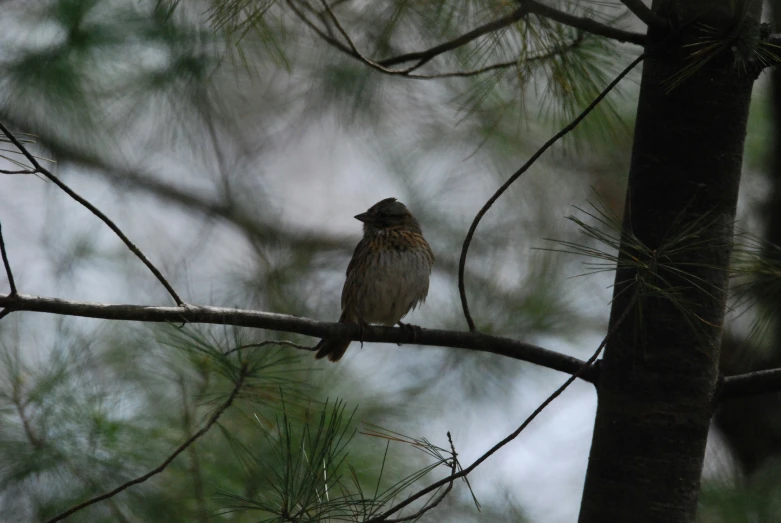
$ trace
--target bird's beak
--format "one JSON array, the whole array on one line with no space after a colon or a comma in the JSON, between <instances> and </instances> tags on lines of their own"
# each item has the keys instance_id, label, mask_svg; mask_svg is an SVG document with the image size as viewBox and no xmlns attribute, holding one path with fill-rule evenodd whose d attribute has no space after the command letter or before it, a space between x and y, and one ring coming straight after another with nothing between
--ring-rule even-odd
<instances>
[{"instance_id":1,"label":"bird's beak","mask_svg":"<svg viewBox=\"0 0 781 523\"><path fill-rule=\"evenodd\" d=\"M366 223L370 221L370 217L369 217L368 213L362 213L355 216L353 217L356 219L362 222Z\"/></svg>"}]
</instances>

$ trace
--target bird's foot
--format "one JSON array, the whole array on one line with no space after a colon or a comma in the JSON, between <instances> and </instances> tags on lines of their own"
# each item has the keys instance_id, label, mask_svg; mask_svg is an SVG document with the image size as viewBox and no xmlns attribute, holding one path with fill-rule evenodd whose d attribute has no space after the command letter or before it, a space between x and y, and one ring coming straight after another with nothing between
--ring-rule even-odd
<instances>
[{"instance_id":1,"label":"bird's foot","mask_svg":"<svg viewBox=\"0 0 781 523\"><path fill-rule=\"evenodd\" d=\"M361 318L358 323L359 325L359 339L361 346L361 348L363 348L364 340L364 329L371 329L370 325L363 320Z\"/></svg>"},{"instance_id":2,"label":"bird's foot","mask_svg":"<svg viewBox=\"0 0 781 523\"><path fill-rule=\"evenodd\" d=\"M400 321L397 323L402 330L411 332L412 338L412 344L416 343L419 333L422 333L422 329L420 326L404 323ZM400 343L396 345L401 345Z\"/></svg>"}]
</instances>

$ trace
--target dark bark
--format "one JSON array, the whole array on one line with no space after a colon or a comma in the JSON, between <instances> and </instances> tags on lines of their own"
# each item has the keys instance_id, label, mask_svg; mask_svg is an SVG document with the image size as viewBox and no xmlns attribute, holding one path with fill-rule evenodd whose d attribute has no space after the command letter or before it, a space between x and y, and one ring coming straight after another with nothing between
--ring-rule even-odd
<instances>
[{"instance_id":1,"label":"dark bark","mask_svg":"<svg viewBox=\"0 0 781 523\"><path fill-rule=\"evenodd\" d=\"M781 393L761 397L737 399L725 402L719 409L715 417L715 425L722 434L743 472L749 476L761 469L768 460L781 454L781 424L778 419L781 406ZM770 331L770 348L763 350L755 346L757 339L739 340L728 337L722 347L722 367L724 374L749 372L781 367L781 309L778 303L761 302L756 306L768 309L771 318ZM768 196L764 206L765 232L764 237L770 244L781 245L781 69L774 67L771 72L771 115L773 127L773 145L767 176L769 187ZM769 4L773 23L777 31L781 24L781 0L773 0Z\"/></svg>"},{"instance_id":2,"label":"dark bark","mask_svg":"<svg viewBox=\"0 0 781 523\"><path fill-rule=\"evenodd\" d=\"M664 35L649 33L651 55L644 63L623 226L657 254L645 260L649 267L640 271L625 266L617 272L615 297L611 314L611 327L638 292L637 305L607 345L598 384L599 401L579 522L584 523L652 522L665 523L692 522L695 518L703 460L718 375L718 363L732 236L752 80L735 69L733 59L726 50L669 92L669 80L682 70L692 49L684 45L695 41L698 24L693 24L661 51L654 47ZM684 19L696 13L708 12L708 27L730 27L735 17L727 11L728 0L716 2L675 2L677 13ZM676 247L690 247L676 252L664 247L674 234L695 223L698 236L681 241ZM637 277L662 289L661 293L635 283ZM634 251L629 236L622 241L626 252ZM684 278L669 266L690 274Z\"/></svg>"}]
</instances>

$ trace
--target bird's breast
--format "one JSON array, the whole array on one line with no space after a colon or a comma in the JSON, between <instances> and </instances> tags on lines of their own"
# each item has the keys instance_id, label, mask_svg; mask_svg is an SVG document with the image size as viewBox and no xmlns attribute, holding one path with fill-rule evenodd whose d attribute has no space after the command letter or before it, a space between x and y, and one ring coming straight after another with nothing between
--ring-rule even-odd
<instances>
[{"instance_id":1,"label":"bird's breast","mask_svg":"<svg viewBox=\"0 0 781 523\"><path fill-rule=\"evenodd\" d=\"M431 269L433 264L433 255L428 245L420 234L408 233L380 235L371 239L361 261L349 275L345 286L343 299L344 305L351 308L353 313L366 322L392 325L396 323L427 296Z\"/></svg>"}]
</instances>

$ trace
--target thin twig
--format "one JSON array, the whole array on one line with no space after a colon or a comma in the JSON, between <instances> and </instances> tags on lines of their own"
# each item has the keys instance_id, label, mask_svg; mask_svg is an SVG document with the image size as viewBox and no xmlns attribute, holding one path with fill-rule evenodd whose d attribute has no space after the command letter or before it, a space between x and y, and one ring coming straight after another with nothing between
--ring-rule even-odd
<instances>
[{"instance_id":1,"label":"thin twig","mask_svg":"<svg viewBox=\"0 0 781 523\"><path fill-rule=\"evenodd\" d=\"M583 364L582 360L513 339L473 332L421 328L412 332L408 329L374 326L362 329L357 325L324 322L288 315L249 310L193 305L186 307L163 307L136 305L115 305L87 302L80 302L19 294L13 297L0 295L0 307L7 307L13 310L50 313L71 316L118 320L166 323L203 323L255 328L294 333L320 338L335 338L394 344L414 344L425 346L446 347L486 352L532 363L570 374L576 372ZM597 376L596 370L592 369L580 375L583 380L595 383Z\"/></svg>"},{"instance_id":2,"label":"thin twig","mask_svg":"<svg viewBox=\"0 0 781 523\"><path fill-rule=\"evenodd\" d=\"M22 174L36 174L36 171L32 170L18 170L14 171L10 170L0 170L0 174L7 174L11 175Z\"/></svg>"},{"instance_id":3,"label":"thin twig","mask_svg":"<svg viewBox=\"0 0 781 523\"><path fill-rule=\"evenodd\" d=\"M312 22L307 17L295 4L295 0L286 0L289 6L297 17L323 40L330 45L340 51L352 57L357 57L350 49L335 38L324 32Z\"/></svg>"},{"instance_id":4,"label":"thin twig","mask_svg":"<svg viewBox=\"0 0 781 523\"><path fill-rule=\"evenodd\" d=\"M326 0L321 0L322 5L341 35L346 40L352 54L367 65L384 73L404 75L410 72L421 65L421 62L406 69L397 71L395 70L389 69L367 57L359 51L349 35L343 27L340 22L331 9Z\"/></svg>"},{"instance_id":5,"label":"thin twig","mask_svg":"<svg viewBox=\"0 0 781 523\"><path fill-rule=\"evenodd\" d=\"M298 344L285 340L269 340L261 342L248 344L239 346L222 353L224 357L238 351L244 350L250 348L258 348L270 345L281 345L312 352L316 351L316 346L309 346Z\"/></svg>"},{"instance_id":6,"label":"thin twig","mask_svg":"<svg viewBox=\"0 0 781 523\"><path fill-rule=\"evenodd\" d=\"M227 399L210 417L205 425L183 443L157 467L143 475L126 482L115 489L86 501L75 506L47 521L46 523L52 523L60 521L73 514L83 509L96 503L110 498L132 486L146 481L153 476L162 472L174 459L208 431L217 421L220 417L231 405L240 391L246 376L246 366L241 369L234 387Z\"/></svg>"},{"instance_id":7,"label":"thin twig","mask_svg":"<svg viewBox=\"0 0 781 523\"><path fill-rule=\"evenodd\" d=\"M2 233L2 225L0 222L0 252L10 286L10 296L15 296L18 294L17 289L11 268L7 255L4 240Z\"/></svg>"},{"instance_id":8,"label":"thin twig","mask_svg":"<svg viewBox=\"0 0 781 523\"><path fill-rule=\"evenodd\" d=\"M487 65L478 69L466 71L458 71L443 73L437 73L428 75L422 74L409 74L405 77L412 79L436 79L458 77L469 77L483 74L490 71L517 66L522 63L523 65L544 60L561 55L581 45L585 39L581 32L572 42L565 45L557 46L546 52L531 56L525 57L521 60L517 59Z\"/></svg>"},{"instance_id":9,"label":"thin twig","mask_svg":"<svg viewBox=\"0 0 781 523\"><path fill-rule=\"evenodd\" d=\"M480 37L502 29L516 23L529 14L535 14L589 33L623 42L644 46L646 41L646 35L623 30L601 23L589 18L576 16L539 3L533 0L521 0L520 7L508 15L480 26L456 38L425 50L406 53L380 60L374 60L361 53L328 4L326 0L321 0L327 13L343 38L347 41L347 46L335 38L330 32L330 27L326 25L329 35L318 27L294 4L295 0L288 0L289 5L296 15L322 39L331 46L383 73L425 79L438 77L438 75L428 75L412 76L410 73L427 63L435 57L467 44ZM409 67L396 70L389 67L409 62L415 62Z\"/></svg>"},{"instance_id":10,"label":"thin twig","mask_svg":"<svg viewBox=\"0 0 781 523\"><path fill-rule=\"evenodd\" d=\"M427 63L434 57L462 46L480 37L508 26L519 21L529 12L528 8L524 5L506 16L483 25L464 34L454 39L426 50L404 54L378 61L373 60L360 52L350 36L325 0L321 0L325 10L342 36L347 42L346 46L317 27L293 4L293 0L288 0L288 3L300 19L305 22L307 26L314 30L319 37L331 45L371 67L386 74L405 76ZM405 69L392 69L388 67L411 61L416 62Z\"/></svg>"},{"instance_id":11,"label":"thin twig","mask_svg":"<svg viewBox=\"0 0 781 523\"><path fill-rule=\"evenodd\" d=\"M405 75L406 78L423 80L459 77L464 78L480 75L494 70L510 68L519 64L519 60L515 59L491 64L477 69L465 71L454 71L442 73L424 74L411 74Z\"/></svg>"},{"instance_id":12,"label":"thin twig","mask_svg":"<svg viewBox=\"0 0 781 523\"><path fill-rule=\"evenodd\" d=\"M668 25L664 18L663 18L654 12L640 0L620 0L634 15L648 26L658 28L666 28Z\"/></svg>"},{"instance_id":13,"label":"thin twig","mask_svg":"<svg viewBox=\"0 0 781 523\"><path fill-rule=\"evenodd\" d=\"M40 173L54 183L68 195L90 211L104 222L125 244L150 270L166 289L173 298L177 305L184 306L184 302L160 272L142 252L138 248L119 228L116 224L92 204L78 194L48 170L41 165L37 160L13 134L0 122L0 129L33 165L36 173Z\"/></svg>"},{"instance_id":14,"label":"thin twig","mask_svg":"<svg viewBox=\"0 0 781 523\"><path fill-rule=\"evenodd\" d=\"M380 60L373 60L360 51L329 5L326 0L320 0L326 13L347 43L343 44L332 35L328 26L329 34L327 34L306 17L304 13L294 5L294 0L287 0L296 15L322 39L342 52L355 58L372 68L386 74L397 75L415 79L429 79L453 76L470 76L512 64L514 62L507 62L464 73L447 73L427 75L411 75L412 72L429 62L435 57L467 44L480 37L499 30L518 22L530 13L538 15L589 33L639 45L645 45L646 35L622 30L597 22L592 19L569 14L531 0L522 0L520 7L508 15L480 26L456 38L425 50L407 53ZM403 69L393 69L389 67L407 62L416 62Z\"/></svg>"},{"instance_id":15,"label":"thin twig","mask_svg":"<svg viewBox=\"0 0 781 523\"><path fill-rule=\"evenodd\" d=\"M447 435L451 450L452 456L450 482L448 480L446 489L435 499L430 503L428 503L415 513L404 517L393 519L381 519L382 516L368 520L364 523L370 523L374 521L388 523L401 523L418 519L427 512L438 506L451 491L455 480L458 466L457 456L452 439L451 433L448 430Z\"/></svg>"},{"instance_id":16,"label":"thin twig","mask_svg":"<svg viewBox=\"0 0 781 523\"><path fill-rule=\"evenodd\" d=\"M410 496L371 521L386 521L389 516L425 495L458 478L465 477L492 455L504 446L516 438L547 406L566 390L573 382L590 368L599 356L606 344L622 324L637 301L638 293L636 289L627 306L610 329L592 356L584 363L582 367L570 377L539 406L525 420L515 431L499 442L473 462L470 466L447 478L440 480Z\"/></svg>"},{"instance_id":17,"label":"thin twig","mask_svg":"<svg viewBox=\"0 0 781 523\"><path fill-rule=\"evenodd\" d=\"M565 13L531 0L521 0L521 7L509 15L479 27L455 39L423 51L408 53L377 61L379 65L386 67L410 61L420 61L422 65L438 55L462 46L483 35L503 28L522 19L527 14L535 14L578 29L590 33L624 42L645 46L646 35L621 30L600 23L588 18L584 18Z\"/></svg>"},{"instance_id":18,"label":"thin twig","mask_svg":"<svg viewBox=\"0 0 781 523\"><path fill-rule=\"evenodd\" d=\"M467 233L461 252L458 270L458 285L464 314L470 331L475 331L475 325L470 313L467 300L464 278L465 265L467 253L476 229L481 219L498 199L521 175L525 173L538 158L557 141L576 127L607 95L627 74L645 58L647 54L641 54L626 67L575 119L557 133L532 155L530 159L513 174L494 194L484 205L476 215Z\"/></svg>"}]
</instances>

